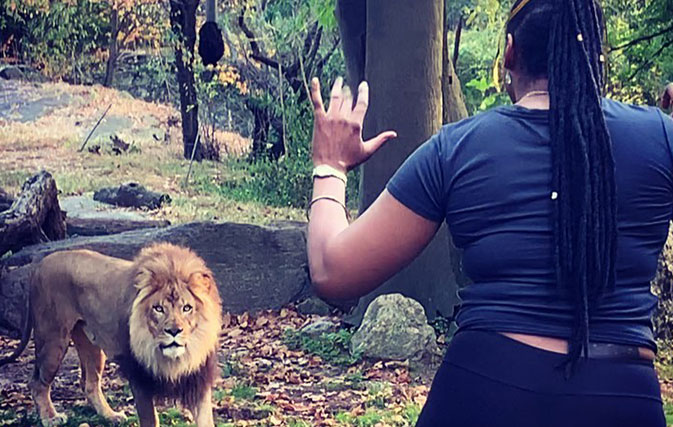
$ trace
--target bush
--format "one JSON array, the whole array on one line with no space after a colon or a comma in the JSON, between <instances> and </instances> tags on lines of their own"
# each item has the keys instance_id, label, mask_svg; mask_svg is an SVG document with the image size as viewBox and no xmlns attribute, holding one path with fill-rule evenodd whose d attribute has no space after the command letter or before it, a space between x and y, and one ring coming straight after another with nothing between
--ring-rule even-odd
<instances>
[{"instance_id":1,"label":"bush","mask_svg":"<svg viewBox=\"0 0 673 427\"><path fill-rule=\"evenodd\" d=\"M283 341L291 350L302 350L308 353L316 355L320 357L327 362L337 365L352 365L360 361L362 355L350 353L350 344L353 332L343 329L333 333L322 333L319 337L314 337L300 331L290 329L286 329Z\"/></svg>"},{"instance_id":2,"label":"bush","mask_svg":"<svg viewBox=\"0 0 673 427\"><path fill-rule=\"evenodd\" d=\"M78 83L92 83L94 74L102 72L103 60L103 50L107 45L110 28L107 3L91 0L79 0L68 2L59 2L44 0L35 0L31 2L11 0L0 5L0 34L6 55L14 56L19 60L29 63L39 69L48 76L61 78Z\"/></svg>"}]
</instances>

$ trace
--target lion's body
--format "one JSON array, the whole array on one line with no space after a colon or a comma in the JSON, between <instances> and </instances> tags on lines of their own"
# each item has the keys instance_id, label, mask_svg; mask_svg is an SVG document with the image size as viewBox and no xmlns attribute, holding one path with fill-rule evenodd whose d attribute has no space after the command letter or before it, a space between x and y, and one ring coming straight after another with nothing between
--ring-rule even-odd
<instances>
[{"instance_id":1,"label":"lion's body","mask_svg":"<svg viewBox=\"0 0 673 427\"><path fill-rule=\"evenodd\" d=\"M211 392L215 355L220 325L220 299L211 273L200 258L187 249L167 244L158 244L142 250L133 262L110 257L87 250L58 252L45 257L37 267L31 281L30 306L33 323L36 356L34 376L30 386L42 423L50 426L65 421L65 417L55 411L49 395L50 387L71 339L77 349L82 369L82 385L89 401L100 415L118 423L125 416L110 409L101 390L101 378L106 356L119 362L130 382L142 427L158 425L153 397L167 395L180 400L193 411L198 426L212 426Z\"/></svg>"}]
</instances>

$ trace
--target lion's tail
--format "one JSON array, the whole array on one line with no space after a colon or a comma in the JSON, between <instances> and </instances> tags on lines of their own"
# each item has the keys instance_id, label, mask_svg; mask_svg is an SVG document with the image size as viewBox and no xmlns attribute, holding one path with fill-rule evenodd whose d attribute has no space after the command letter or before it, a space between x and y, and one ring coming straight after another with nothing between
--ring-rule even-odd
<instances>
[{"instance_id":1,"label":"lion's tail","mask_svg":"<svg viewBox=\"0 0 673 427\"><path fill-rule=\"evenodd\" d=\"M24 317L24 322L22 331L21 340L18 347L9 355L0 359L0 367L10 363L14 363L23 352L27 346L30 339L33 328L33 318L32 311L30 305L30 297L28 296L26 305L26 311Z\"/></svg>"}]
</instances>

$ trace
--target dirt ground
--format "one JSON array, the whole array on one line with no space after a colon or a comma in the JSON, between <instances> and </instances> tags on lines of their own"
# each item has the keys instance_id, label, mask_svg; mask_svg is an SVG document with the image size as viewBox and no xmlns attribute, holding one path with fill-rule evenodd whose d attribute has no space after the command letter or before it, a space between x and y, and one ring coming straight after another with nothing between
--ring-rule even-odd
<instances>
[{"instance_id":1,"label":"dirt ground","mask_svg":"<svg viewBox=\"0 0 673 427\"><path fill-rule=\"evenodd\" d=\"M288 329L296 330L309 323L321 319L339 323L339 318L323 318L302 315L291 308L278 311L269 311L256 315L226 316L220 340L219 363L221 375L217 380L214 398L217 424L243 426L291 425L295 426L334 425L364 425L380 425L403 426L410 425L425 401L432 370L410 370L408 363L394 362L385 363L360 361L350 366L341 366L328 363L317 356L298 350L291 350L285 345L283 337ZM36 422L27 383L32 374L33 342L17 363L0 368L0 425L29 426ZM63 410L72 418L87 404L79 385L79 366L75 349L70 347L52 389L52 397L58 409ZM118 373L114 363L107 363L104 378L104 391L116 410L122 409L128 414L135 413L126 382ZM0 354L6 354L19 343L15 340L0 338ZM89 410L89 425L96 425L96 419ZM161 407L164 411L174 406L168 401ZM371 424L366 423L368 418L381 420ZM356 424L358 416L362 422Z\"/></svg>"}]
</instances>

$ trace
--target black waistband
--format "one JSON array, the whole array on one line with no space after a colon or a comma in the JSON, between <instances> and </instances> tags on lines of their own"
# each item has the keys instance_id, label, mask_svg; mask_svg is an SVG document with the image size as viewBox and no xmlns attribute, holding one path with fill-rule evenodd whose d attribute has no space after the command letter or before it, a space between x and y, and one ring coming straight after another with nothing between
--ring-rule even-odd
<instances>
[{"instance_id":1,"label":"black waistband","mask_svg":"<svg viewBox=\"0 0 673 427\"><path fill-rule=\"evenodd\" d=\"M617 346L613 347L597 346L600 350L593 350L595 355L611 354L609 358L600 357L585 359L580 359L572 376L566 379L564 369L567 355L551 352L527 345L495 332L481 331L462 331L457 333L448 347L444 363L449 363L491 379L527 390L556 395L596 395L641 397L661 401L659 384L652 361L631 357L632 350L622 348L627 346ZM615 352L624 352L622 357L614 357Z\"/></svg>"},{"instance_id":2,"label":"black waistband","mask_svg":"<svg viewBox=\"0 0 673 427\"><path fill-rule=\"evenodd\" d=\"M628 359L626 360L643 359L640 355L639 347L635 346L624 345L608 343L590 343L588 350L588 357L592 359Z\"/></svg>"}]
</instances>

